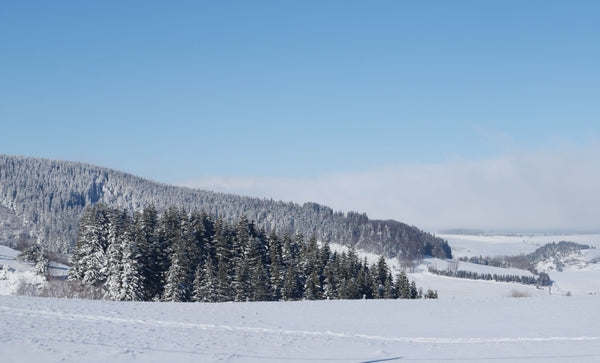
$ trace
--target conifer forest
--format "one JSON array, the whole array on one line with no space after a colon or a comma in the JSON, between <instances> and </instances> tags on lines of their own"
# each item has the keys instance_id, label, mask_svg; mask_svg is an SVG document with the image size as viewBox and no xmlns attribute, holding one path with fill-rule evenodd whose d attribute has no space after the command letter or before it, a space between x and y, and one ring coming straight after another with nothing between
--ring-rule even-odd
<instances>
[{"instance_id":1,"label":"conifer forest","mask_svg":"<svg viewBox=\"0 0 600 363\"><path fill-rule=\"evenodd\" d=\"M22 241L39 244L49 251L70 254L77 238L79 221L85 208L99 203L131 213L141 210L151 205L161 214L171 207L189 210L203 210L210 214L221 216L225 222L234 223L244 216L269 233L273 230L292 235L316 236L318 240L340 244L391 258L399 256L412 259L428 255L441 258L452 258L452 251L447 241L398 221L369 219L366 214L351 211L344 213L316 203L305 203L301 205L295 203L248 197L162 184L117 171L81 163L0 154L0 244L16 247Z\"/></svg>"},{"instance_id":2,"label":"conifer forest","mask_svg":"<svg viewBox=\"0 0 600 363\"><path fill-rule=\"evenodd\" d=\"M81 219L78 238L73 253L69 279L103 290L104 298L115 300L138 301L222 302L229 301L277 301L331 299L396 299L437 298L437 291L422 292L414 282L410 282L403 270L394 277L383 257L370 266L366 259L360 260L353 248L341 253L333 252L327 243L320 244L314 236L280 234L273 230L268 233L244 216L233 222L227 222L223 218L197 210L190 212L172 206L159 214L154 206L149 206L140 211L133 213L98 204L85 208Z\"/></svg>"}]
</instances>

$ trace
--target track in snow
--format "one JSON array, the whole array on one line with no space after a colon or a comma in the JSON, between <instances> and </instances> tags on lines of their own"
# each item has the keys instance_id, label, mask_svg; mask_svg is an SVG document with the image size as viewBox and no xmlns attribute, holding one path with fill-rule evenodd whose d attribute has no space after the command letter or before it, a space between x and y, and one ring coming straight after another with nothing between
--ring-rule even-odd
<instances>
[{"instance_id":1,"label":"track in snow","mask_svg":"<svg viewBox=\"0 0 600 363\"><path fill-rule=\"evenodd\" d=\"M67 320L97 322L105 322L123 324L136 324L180 328L189 328L207 330L233 331L282 335L288 335L358 339L388 342L419 343L469 344L486 343L513 343L546 342L593 341L600 341L600 336L561 336L539 337L490 337L486 338L468 337L449 338L435 337L394 337L360 334L345 333L330 331L312 331L253 327L236 326L230 325L154 320L129 319L87 314L81 314L34 310L23 309L0 306L0 311L5 314L33 317L50 318L58 318L62 320Z\"/></svg>"}]
</instances>

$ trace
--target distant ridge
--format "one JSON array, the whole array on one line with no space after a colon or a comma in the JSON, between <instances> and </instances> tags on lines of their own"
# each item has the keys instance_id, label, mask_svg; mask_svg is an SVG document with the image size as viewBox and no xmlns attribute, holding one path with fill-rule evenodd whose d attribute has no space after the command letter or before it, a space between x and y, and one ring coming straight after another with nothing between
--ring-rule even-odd
<instances>
[{"instance_id":1,"label":"distant ridge","mask_svg":"<svg viewBox=\"0 0 600 363\"><path fill-rule=\"evenodd\" d=\"M315 234L319 240L338 243L393 257L401 255L413 258L428 255L443 258L451 256L451 250L447 242L415 227L393 220L371 220L364 214L353 212L334 212L331 208L314 203L300 204L226 194L159 183L118 171L82 163L21 156L0 155L0 244L15 245L19 240L34 239L52 251L66 253L70 252L77 237L79 216L86 206L98 203L129 210L138 210L152 203L159 211L171 206L188 210L201 209L230 221L236 220L243 215L268 231L275 229L279 232L300 233L309 236Z\"/></svg>"}]
</instances>

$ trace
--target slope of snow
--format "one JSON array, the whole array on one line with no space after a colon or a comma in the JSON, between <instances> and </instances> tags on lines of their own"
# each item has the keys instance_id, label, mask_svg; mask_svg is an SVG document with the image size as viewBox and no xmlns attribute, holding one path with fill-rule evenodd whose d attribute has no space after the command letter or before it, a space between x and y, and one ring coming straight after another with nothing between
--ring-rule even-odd
<instances>
[{"instance_id":1,"label":"slope of snow","mask_svg":"<svg viewBox=\"0 0 600 363\"><path fill-rule=\"evenodd\" d=\"M427 268L431 265L441 270L447 269L450 261L436 258L426 258L412 268L406 270L408 278L425 291L429 289L438 291L440 299L471 298L477 297L498 298L510 296L515 290L524 293L529 296L548 296L548 289L539 289L534 286L528 286L524 284L455 278L436 275L429 272ZM507 269L462 262L458 262L458 269L475 272L508 275L532 276L531 272L517 269ZM402 269L400 261L396 258L385 258L386 262L394 276ZM361 260L366 257L370 265L377 262L380 256L357 249L357 254ZM329 244L331 250L340 253L348 251L348 247L337 244Z\"/></svg>"},{"instance_id":2,"label":"slope of snow","mask_svg":"<svg viewBox=\"0 0 600 363\"><path fill-rule=\"evenodd\" d=\"M19 252L6 246L0 245L0 295L7 295L14 294L22 283L30 285L39 286L46 282L42 276L36 274L34 264L21 261L17 259ZM61 277L65 276L69 273L67 266L50 261L49 272L52 276Z\"/></svg>"},{"instance_id":3,"label":"slope of snow","mask_svg":"<svg viewBox=\"0 0 600 363\"><path fill-rule=\"evenodd\" d=\"M322 301L310 302L201 304L197 303L132 303L0 296L0 349L4 361L38 361L42 356L44 361L91 362L206 362L217 361L240 362L312 362L455 361L598 361L600 357L600 311L597 296L518 299L396 300Z\"/></svg>"},{"instance_id":4,"label":"slope of snow","mask_svg":"<svg viewBox=\"0 0 600 363\"><path fill-rule=\"evenodd\" d=\"M600 247L600 234L569 234L557 235L549 234L515 235L506 236L504 235L463 235L439 234L436 236L447 240L451 247L454 257L491 256L497 256L527 254L548 243L564 241L569 241L592 246Z\"/></svg>"},{"instance_id":5,"label":"slope of snow","mask_svg":"<svg viewBox=\"0 0 600 363\"><path fill-rule=\"evenodd\" d=\"M468 256L491 256L514 255L530 253L547 243L565 241L570 241L595 247L595 249L585 250L575 254L561 261L566 264L563 271L557 271L555 265L551 260L538 264L538 270L548 272L554 283L550 291L553 294L591 295L600 294L600 234L587 234L553 235L544 235L509 236L497 235L485 235L481 236L463 235L437 235L447 240L451 246L455 257ZM463 290L465 295L460 294L460 291L449 291L440 287L440 297L444 297L443 292L445 291L453 295L466 296L472 296L474 291ZM536 292L521 286L518 287L531 293ZM434 280L433 286L439 286L438 282Z\"/></svg>"},{"instance_id":6,"label":"slope of snow","mask_svg":"<svg viewBox=\"0 0 600 363\"><path fill-rule=\"evenodd\" d=\"M571 295L591 295L600 294L600 234L542 235L509 236L499 235L451 235L446 234L437 236L447 240L452 248L454 257L471 256L497 256L527 254L550 242L570 241L596 247L596 249L585 250L566 259L566 266L563 271L557 271L553 264L549 262L538 265L538 270L548 272L554 283L550 289L514 283L463 279L440 276L429 273L426 269L431 265L441 270L448 268L450 261L433 258L426 258L418 265L407 270L409 279L425 290L430 289L439 291L439 299L446 299L478 297L505 297L511 295L515 290L530 296ZM529 271L511 268L507 269L462 262L458 262L458 269L472 272L506 275L533 276ZM376 263L380 256L357 249L359 259L367 258L370 265ZM402 268L399 260L395 259L385 259L394 275ZM346 246L330 244L331 250L339 253L349 251Z\"/></svg>"}]
</instances>

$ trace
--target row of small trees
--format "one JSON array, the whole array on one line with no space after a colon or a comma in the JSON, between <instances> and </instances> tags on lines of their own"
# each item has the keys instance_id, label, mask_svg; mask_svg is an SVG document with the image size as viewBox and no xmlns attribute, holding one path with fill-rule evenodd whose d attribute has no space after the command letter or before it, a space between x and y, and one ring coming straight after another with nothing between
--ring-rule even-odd
<instances>
[{"instance_id":1,"label":"row of small trees","mask_svg":"<svg viewBox=\"0 0 600 363\"><path fill-rule=\"evenodd\" d=\"M480 273L469 271L449 269L440 270L433 266L428 267L429 272L438 275L477 280L484 280L502 282L514 282L529 285L548 286L552 283L547 273L540 273L538 277L530 276L509 275L505 275L486 273Z\"/></svg>"},{"instance_id":2,"label":"row of small trees","mask_svg":"<svg viewBox=\"0 0 600 363\"><path fill-rule=\"evenodd\" d=\"M424 294L402 271L394 279L383 257L370 267L366 259L361 261L353 249L343 253L332 252L327 244L320 246L314 237L307 240L301 235L291 236L287 234L279 235L274 231L268 234L243 216L233 224L201 211L189 212L170 207L160 215L153 206L132 214L97 204L86 209L81 219L78 239L73 253L69 279L104 289L106 298L117 300L192 301L212 302L229 301L267 301L308 299L437 298L437 292L429 291Z\"/></svg>"}]
</instances>

